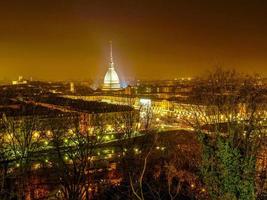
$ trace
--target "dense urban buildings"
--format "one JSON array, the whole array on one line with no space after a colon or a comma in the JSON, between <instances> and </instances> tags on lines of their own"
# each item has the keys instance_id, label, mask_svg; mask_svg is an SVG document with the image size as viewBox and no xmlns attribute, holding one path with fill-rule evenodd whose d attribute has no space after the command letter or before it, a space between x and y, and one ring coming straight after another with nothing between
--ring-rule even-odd
<instances>
[{"instance_id":1,"label":"dense urban buildings","mask_svg":"<svg viewBox=\"0 0 267 200\"><path fill-rule=\"evenodd\" d=\"M80 82L42 82L30 80L20 81L15 84L6 84L1 86L1 99L0 112L2 116L1 122L2 146L5 150L1 161L5 167L1 168L3 173L6 173L3 188L19 195L24 195L26 199L51 199L55 197L64 199L75 191L70 190L66 195L61 193L67 188L62 187L60 180L64 180L64 184L71 184L75 176L87 177L91 179L73 182L77 187L81 199L100 198L109 199L113 195L105 193L111 191L122 198L130 198L118 192L122 190L121 185L127 186L127 173L133 173L138 177L138 169L143 166L142 157L152 150L151 163L147 167L152 169L147 172L152 173L156 166L160 167L159 158L166 162L181 162L192 167L179 167L175 170L185 170L182 175L177 174L171 176L184 179L181 183L185 189L180 189L177 198L208 198L205 186L200 182L194 174L200 162L200 145L196 137L194 124L196 120L203 129L204 133L208 135L215 133L217 129L223 134L227 134L228 130L226 124L238 123L244 125L251 119L252 111L256 113L260 129L256 138L265 138L265 129L267 117L266 103L261 104L260 109L252 110L250 103L258 102L256 99L251 102L238 95L238 86L234 90L231 85L222 91L214 91L221 98L231 100L223 107L227 112L217 110L216 99L208 88L213 87L208 80L192 78L182 78L184 79L157 81L139 81L125 88L104 88L94 89ZM263 139L260 150L257 154L257 168L256 172L257 188L261 188L261 196L265 194L266 185L264 175L267 164L266 150L267 148L265 139ZM266 102L267 87L264 79L257 79L251 84L259 89L264 102ZM225 77L227 73L218 69L216 73ZM236 104L232 101L236 98L244 99ZM13 194L3 194L3 198L11 198ZM20 194L20 183L26 189ZM136 167L137 171L133 171L127 163ZM26 180L22 183L15 177L20 177ZM45 176L45 171L49 171L50 176ZM203 90L201 96L196 98L199 92ZM84 167L88 164L88 168L84 172ZM180 158L173 158L176 153ZM155 135L161 138L155 140ZM9 185L13 181L15 185ZM146 195L151 196L150 191ZM68 176L63 175L68 172ZM163 190L161 195L165 195ZM61 162L65 163L62 167ZM154 161L155 166L151 165ZM81 192L86 189L85 193ZM232 84L229 80L228 84Z\"/></svg>"}]
</instances>

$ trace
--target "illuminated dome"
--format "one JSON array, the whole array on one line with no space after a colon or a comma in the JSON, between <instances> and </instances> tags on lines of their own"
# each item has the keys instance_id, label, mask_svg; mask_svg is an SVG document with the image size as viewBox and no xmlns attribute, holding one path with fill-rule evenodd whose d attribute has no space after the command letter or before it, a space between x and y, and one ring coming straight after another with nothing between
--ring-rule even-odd
<instances>
[{"instance_id":1,"label":"illuminated dome","mask_svg":"<svg viewBox=\"0 0 267 200\"><path fill-rule=\"evenodd\" d=\"M107 72L106 73L104 80L104 85L103 89L109 90L120 89L120 81L118 76L114 68L109 68Z\"/></svg>"},{"instance_id":2,"label":"illuminated dome","mask_svg":"<svg viewBox=\"0 0 267 200\"><path fill-rule=\"evenodd\" d=\"M118 76L114 68L114 64L112 54L112 43L110 43L111 47L110 54L110 65L108 69L108 70L105 75L104 80L103 90L119 90L121 88L120 83L119 77Z\"/></svg>"}]
</instances>

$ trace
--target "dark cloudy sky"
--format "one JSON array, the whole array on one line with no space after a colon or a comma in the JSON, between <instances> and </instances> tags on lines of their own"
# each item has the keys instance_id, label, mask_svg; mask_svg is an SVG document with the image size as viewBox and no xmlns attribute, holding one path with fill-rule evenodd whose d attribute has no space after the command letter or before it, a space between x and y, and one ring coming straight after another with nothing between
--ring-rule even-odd
<instances>
[{"instance_id":1,"label":"dark cloudy sky","mask_svg":"<svg viewBox=\"0 0 267 200\"><path fill-rule=\"evenodd\" d=\"M267 76L267 1L262 0L145 0L2 0L0 4L0 79L10 79L20 75L42 79L88 79L97 77L101 78L104 74L108 63L108 41L113 40L115 62L120 75L124 77L149 78L171 78L197 75L217 65L221 65L233 68L243 72L252 73L258 73Z\"/></svg>"}]
</instances>

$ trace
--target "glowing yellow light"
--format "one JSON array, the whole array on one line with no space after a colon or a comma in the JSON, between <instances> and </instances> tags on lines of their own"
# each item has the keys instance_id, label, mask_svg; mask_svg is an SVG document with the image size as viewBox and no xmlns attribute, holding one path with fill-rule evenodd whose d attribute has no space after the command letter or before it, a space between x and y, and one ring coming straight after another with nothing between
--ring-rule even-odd
<instances>
[{"instance_id":1,"label":"glowing yellow light","mask_svg":"<svg viewBox=\"0 0 267 200\"><path fill-rule=\"evenodd\" d=\"M103 150L104 153L108 153L109 151L109 149L107 149Z\"/></svg>"},{"instance_id":2,"label":"glowing yellow light","mask_svg":"<svg viewBox=\"0 0 267 200\"><path fill-rule=\"evenodd\" d=\"M33 165L33 169L36 170L40 168L41 167L40 163L37 163Z\"/></svg>"},{"instance_id":3,"label":"glowing yellow light","mask_svg":"<svg viewBox=\"0 0 267 200\"><path fill-rule=\"evenodd\" d=\"M7 134L5 137L6 140L9 141L12 139L13 135L12 132L11 134Z\"/></svg>"},{"instance_id":4,"label":"glowing yellow light","mask_svg":"<svg viewBox=\"0 0 267 200\"><path fill-rule=\"evenodd\" d=\"M111 125L107 125L106 131L107 130L108 131L112 131L112 126Z\"/></svg>"},{"instance_id":5,"label":"glowing yellow light","mask_svg":"<svg viewBox=\"0 0 267 200\"><path fill-rule=\"evenodd\" d=\"M107 134L105 137L106 140L110 140L110 138Z\"/></svg>"},{"instance_id":6,"label":"glowing yellow light","mask_svg":"<svg viewBox=\"0 0 267 200\"><path fill-rule=\"evenodd\" d=\"M40 134L39 133L38 131L34 131L33 133L33 137L36 138L38 138Z\"/></svg>"},{"instance_id":7,"label":"glowing yellow light","mask_svg":"<svg viewBox=\"0 0 267 200\"><path fill-rule=\"evenodd\" d=\"M93 134L94 128L92 127L90 127L88 128L89 134Z\"/></svg>"},{"instance_id":8,"label":"glowing yellow light","mask_svg":"<svg viewBox=\"0 0 267 200\"><path fill-rule=\"evenodd\" d=\"M51 137L52 135L52 133L49 129L46 133L47 137Z\"/></svg>"},{"instance_id":9,"label":"glowing yellow light","mask_svg":"<svg viewBox=\"0 0 267 200\"><path fill-rule=\"evenodd\" d=\"M90 157L89 155L88 160L92 160L93 161L97 159L97 157L95 156Z\"/></svg>"},{"instance_id":10,"label":"glowing yellow light","mask_svg":"<svg viewBox=\"0 0 267 200\"><path fill-rule=\"evenodd\" d=\"M68 133L72 135L74 132L71 128L70 130L69 128Z\"/></svg>"}]
</instances>

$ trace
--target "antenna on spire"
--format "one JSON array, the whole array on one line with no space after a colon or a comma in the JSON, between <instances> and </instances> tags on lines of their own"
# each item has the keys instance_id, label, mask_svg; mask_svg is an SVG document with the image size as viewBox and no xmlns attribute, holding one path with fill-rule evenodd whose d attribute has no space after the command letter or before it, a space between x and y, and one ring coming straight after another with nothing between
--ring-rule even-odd
<instances>
[{"instance_id":1,"label":"antenna on spire","mask_svg":"<svg viewBox=\"0 0 267 200\"><path fill-rule=\"evenodd\" d=\"M110 41L110 59L111 63L113 63L113 59L112 50L112 41Z\"/></svg>"}]
</instances>

